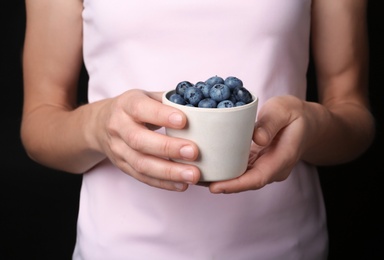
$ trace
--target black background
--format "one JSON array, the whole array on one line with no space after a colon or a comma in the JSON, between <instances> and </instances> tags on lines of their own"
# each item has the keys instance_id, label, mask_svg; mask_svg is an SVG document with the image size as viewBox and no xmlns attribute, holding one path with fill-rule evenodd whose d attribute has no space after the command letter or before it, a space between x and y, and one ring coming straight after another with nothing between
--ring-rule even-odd
<instances>
[{"instance_id":1,"label":"black background","mask_svg":"<svg viewBox=\"0 0 384 260\"><path fill-rule=\"evenodd\" d=\"M43 167L29 160L22 147L19 134L22 104L22 86L21 55L25 26L24 0L0 1L1 17L1 61L0 65L1 109L1 137L0 208L1 212L0 225L0 259L41 259L70 259L75 241L75 232L81 176L68 174ZM370 0L368 14L370 45L370 92L373 112L377 120L378 132L373 146L361 157L353 162L339 166L319 168L326 203L330 236L330 259L384 259L384 230L383 226L384 215L382 211L384 207L383 180L384 171L381 147L384 143L383 116L384 112L383 103L384 99L383 88L383 42L380 34L384 33L379 5L380 1ZM80 97L84 98L87 75L83 73L80 83L81 87ZM310 72L309 77L311 82L313 78Z\"/></svg>"}]
</instances>

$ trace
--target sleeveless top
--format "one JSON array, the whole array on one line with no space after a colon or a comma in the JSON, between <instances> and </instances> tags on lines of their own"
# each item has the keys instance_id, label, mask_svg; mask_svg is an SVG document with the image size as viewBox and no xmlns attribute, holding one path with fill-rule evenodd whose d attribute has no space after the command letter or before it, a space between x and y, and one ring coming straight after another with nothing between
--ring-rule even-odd
<instances>
[{"instance_id":1,"label":"sleeveless top","mask_svg":"<svg viewBox=\"0 0 384 260\"><path fill-rule=\"evenodd\" d=\"M217 75L222 77L235 76L243 80L245 87L259 97L259 108L271 96L291 94L306 99L306 75L309 58L309 44L311 0L242 0L236 1L220 0L84 0L83 20L84 32L84 58L89 77L89 101L93 102L101 99L113 97L133 88L144 89L150 91L166 91L174 88L178 82L185 80L196 82ZM109 260L132 259L237 259L294 259L326 259L328 246L325 210L316 167L303 162L298 163L286 181L270 184L259 190L227 195L213 195L204 187L191 185L186 192L173 192L151 187L136 180L113 166L110 161L106 160L83 175L76 242L73 259Z\"/></svg>"}]
</instances>

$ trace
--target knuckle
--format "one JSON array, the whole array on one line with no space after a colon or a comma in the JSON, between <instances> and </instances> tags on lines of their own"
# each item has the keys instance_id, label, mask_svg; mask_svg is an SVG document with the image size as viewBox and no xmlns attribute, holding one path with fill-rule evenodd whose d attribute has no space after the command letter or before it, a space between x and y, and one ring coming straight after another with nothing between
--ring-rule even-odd
<instances>
[{"instance_id":1,"label":"knuckle","mask_svg":"<svg viewBox=\"0 0 384 260\"><path fill-rule=\"evenodd\" d=\"M129 147L135 150L139 150L142 145L142 139L140 133L136 131L129 131L131 132L127 133L127 139L126 141Z\"/></svg>"},{"instance_id":2,"label":"knuckle","mask_svg":"<svg viewBox=\"0 0 384 260\"><path fill-rule=\"evenodd\" d=\"M116 136L118 132L118 128L116 124L112 121L110 121L112 120L108 121L105 127L106 129L107 134L111 136Z\"/></svg>"},{"instance_id":3,"label":"knuckle","mask_svg":"<svg viewBox=\"0 0 384 260\"><path fill-rule=\"evenodd\" d=\"M114 156L115 156L119 154L119 149L120 151L119 147L116 142L113 142L109 144L109 149Z\"/></svg>"},{"instance_id":4,"label":"knuckle","mask_svg":"<svg viewBox=\"0 0 384 260\"><path fill-rule=\"evenodd\" d=\"M145 103L139 98L131 98L128 103L127 101L125 105L127 110L127 111L132 118L139 118L142 113L146 110Z\"/></svg>"},{"instance_id":5,"label":"knuckle","mask_svg":"<svg viewBox=\"0 0 384 260\"><path fill-rule=\"evenodd\" d=\"M105 130L109 135L114 136L118 135L119 129L119 121L117 117L115 112L111 112L111 113L105 123Z\"/></svg>"},{"instance_id":6,"label":"knuckle","mask_svg":"<svg viewBox=\"0 0 384 260\"><path fill-rule=\"evenodd\" d=\"M164 169L163 173L163 177L165 180L176 181L177 181L177 177L176 179L173 173L172 167L168 166L167 165Z\"/></svg>"},{"instance_id":7,"label":"knuckle","mask_svg":"<svg viewBox=\"0 0 384 260\"><path fill-rule=\"evenodd\" d=\"M169 186L167 182L163 180L159 179L157 179L154 184L157 188L164 189L168 190L169 189L168 185Z\"/></svg>"},{"instance_id":8,"label":"knuckle","mask_svg":"<svg viewBox=\"0 0 384 260\"><path fill-rule=\"evenodd\" d=\"M164 155L168 157L172 157L172 142L167 138L166 138L163 143L161 147L161 150Z\"/></svg>"},{"instance_id":9,"label":"knuckle","mask_svg":"<svg viewBox=\"0 0 384 260\"><path fill-rule=\"evenodd\" d=\"M141 103L136 101L136 100L132 100L134 101L130 102L127 108L127 110L130 116L135 119L139 117L141 113L140 104Z\"/></svg>"},{"instance_id":10,"label":"knuckle","mask_svg":"<svg viewBox=\"0 0 384 260\"><path fill-rule=\"evenodd\" d=\"M145 157L138 157L132 162L131 166L136 172L140 174L144 174L147 166L147 161Z\"/></svg>"}]
</instances>

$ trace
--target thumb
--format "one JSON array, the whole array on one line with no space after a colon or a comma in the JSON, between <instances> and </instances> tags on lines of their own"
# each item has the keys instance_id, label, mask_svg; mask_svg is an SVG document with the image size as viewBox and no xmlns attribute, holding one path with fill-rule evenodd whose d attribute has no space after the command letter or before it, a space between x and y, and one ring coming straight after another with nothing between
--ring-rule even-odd
<instances>
[{"instance_id":1,"label":"thumb","mask_svg":"<svg viewBox=\"0 0 384 260\"><path fill-rule=\"evenodd\" d=\"M266 102L259 112L253 135L253 139L256 144L260 146L268 146L281 130L289 124L289 114L284 107L275 102Z\"/></svg>"}]
</instances>

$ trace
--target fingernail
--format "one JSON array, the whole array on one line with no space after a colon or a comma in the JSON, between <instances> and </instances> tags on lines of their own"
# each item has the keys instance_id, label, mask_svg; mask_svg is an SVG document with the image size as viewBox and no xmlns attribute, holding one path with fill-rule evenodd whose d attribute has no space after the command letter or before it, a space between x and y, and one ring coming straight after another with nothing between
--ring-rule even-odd
<instances>
[{"instance_id":1,"label":"fingernail","mask_svg":"<svg viewBox=\"0 0 384 260\"><path fill-rule=\"evenodd\" d=\"M180 191L184 190L184 184L182 183L174 183L174 188L175 186L176 190Z\"/></svg>"},{"instance_id":2,"label":"fingernail","mask_svg":"<svg viewBox=\"0 0 384 260\"><path fill-rule=\"evenodd\" d=\"M181 175L184 180L188 183L192 183L193 181L194 174L193 171L189 170L185 170L181 172Z\"/></svg>"},{"instance_id":3,"label":"fingernail","mask_svg":"<svg viewBox=\"0 0 384 260\"><path fill-rule=\"evenodd\" d=\"M176 113L172 113L169 117L169 120L172 124L177 125L181 125L182 121L182 116L180 114Z\"/></svg>"},{"instance_id":4,"label":"fingernail","mask_svg":"<svg viewBox=\"0 0 384 260\"><path fill-rule=\"evenodd\" d=\"M195 154L194 153L194 148L193 150L192 146L186 145L188 146L183 146L180 150L180 154L183 158L188 159L193 159Z\"/></svg>"}]
</instances>

